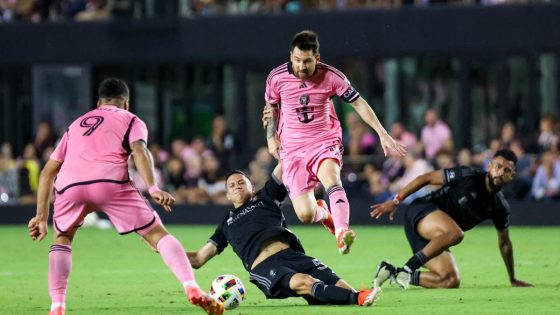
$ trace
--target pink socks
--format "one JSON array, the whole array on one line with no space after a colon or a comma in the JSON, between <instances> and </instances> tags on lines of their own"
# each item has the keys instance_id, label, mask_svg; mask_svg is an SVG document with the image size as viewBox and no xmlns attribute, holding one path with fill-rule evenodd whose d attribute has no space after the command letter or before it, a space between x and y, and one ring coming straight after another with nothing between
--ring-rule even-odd
<instances>
[{"instance_id":1,"label":"pink socks","mask_svg":"<svg viewBox=\"0 0 560 315\"><path fill-rule=\"evenodd\" d=\"M344 188L340 185L335 185L328 188L327 192L329 196L330 205L331 211L333 217L334 225L337 235L340 230L344 229L348 229L349 223L350 210L349 205L346 194Z\"/></svg>"},{"instance_id":2,"label":"pink socks","mask_svg":"<svg viewBox=\"0 0 560 315\"><path fill-rule=\"evenodd\" d=\"M190 262L189 262L184 249L180 242L172 235L168 234L159 240L157 244L157 249L166 264L176 276L183 285L193 286L197 287L193 271Z\"/></svg>"},{"instance_id":3,"label":"pink socks","mask_svg":"<svg viewBox=\"0 0 560 315\"><path fill-rule=\"evenodd\" d=\"M69 276L72 266L72 251L71 246L66 245L52 244L49 254L49 264L48 279L49 293L51 297L51 301L53 305L65 307L66 290Z\"/></svg>"}]
</instances>

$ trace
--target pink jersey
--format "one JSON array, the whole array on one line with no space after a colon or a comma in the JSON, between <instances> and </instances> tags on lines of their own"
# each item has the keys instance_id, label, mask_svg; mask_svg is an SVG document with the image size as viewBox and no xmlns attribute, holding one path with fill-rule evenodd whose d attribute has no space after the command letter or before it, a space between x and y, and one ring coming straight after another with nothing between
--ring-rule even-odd
<instances>
[{"instance_id":1,"label":"pink jersey","mask_svg":"<svg viewBox=\"0 0 560 315\"><path fill-rule=\"evenodd\" d=\"M140 140L147 142L148 131L145 123L132 113L114 106L102 106L76 119L68 128L50 158L63 163L55 182L55 190L60 193L73 186L99 182L125 183L129 181L127 162L131 151L131 143Z\"/></svg>"},{"instance_id":2,"label":"pink jersey","mask_svg":"<svg viewBox=\"0 0 560 315\"><path fill-rule=\"evenodd\" d=\"M266 102L275 105L279 105L280 113L279 131L281 146L281 156L291 155L309 146L327 142L341 142L342 130L331 98L336 95L349 104L359 98L359 93L353 88L347 78L338 69L323 63L318 63L314 74L305 81L295 76L290 63L286 63L271 71L267 79L265 97Z\"/></svg>"}]
</instances>

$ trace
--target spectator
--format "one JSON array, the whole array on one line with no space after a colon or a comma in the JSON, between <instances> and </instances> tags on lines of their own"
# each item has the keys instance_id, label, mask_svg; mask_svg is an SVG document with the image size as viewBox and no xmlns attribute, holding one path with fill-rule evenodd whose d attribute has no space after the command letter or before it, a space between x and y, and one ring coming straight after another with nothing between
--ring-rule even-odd
<instances>
[{"instance_id":1,"label":"spectator","mask_svg":"<svg viewBox=\"0 0 560 315\"><path fill-rule=\"evenodd\" d=\"M388 189L389 183L387 179L380 170L377 170L373 164L366 164L364 167L364 173L367 179L368 187L368 192L373 199L373 203L381 203L387 200L392 196Z\"/></svg>"},{"instance_id":2,"label":"spectator","mask_svg":"<svg viewBox=\"0 0 560 315\"><path fill-rule=\"evenodd\" d=\"M106 20L110 18L110 10L106 0L88 0L86 4L85 10L78 12L75 17L75 20L80 22L95 21L99 21Z\"/></svg>"},{"instance_id":3,"label":"spectator","mask_svg":"<svg viewBox=\"0 0 560 315\"><path fill-rule=\"evenodd\" d=\"M410 152L403 158L405 170L403 176L398 179L389 185L389 191L393 194L397 193L408 184L418 176L429 172L433 170L432 166L427 160L420 158L415 152ZM417 197L427 195L431 190L430 186L426 186L410 195L404 200L403 199L403 204L408 204Z\"/></svg>"},{"instance_id":4,"label":"spectator","mask_svg":"<svg viewBox=\"0 0 560 315\"><path fill-rule=\"evenodd\" d=\"M257 190L263 187L272 172L274 166L272 157L268 151L267 147L263 146L263 147L258 148L255 154L255 158L249 165L249 177L254 186L258 189Z\"/></svg>"},{"instance_id":5,"label":"spectator","mask_svg":"<svg viewBox=\"0 0 560 315\"><path fill-rule=\"evenodd\" d=\"M516 138L516 131L515 126L511 121L507 121L503 126L501 130L500 139L501 148L505 148L509 149L511 144Z\"/></svg>"},{"instance_id":6,"label":"spectator","mask_svg":"<svg viewBox=\"0 0 560 315\"><path fill-rule=\"evenodd\" d=\"M539 151L542 152L549 150L557 151L559 142L558 134L556 129L557 125L557 121L556 116L551 114L547 114L541 118L539 127L540 131L538 138L538 143Z\"/></svg>"},{"instance_id":7,"label":"spectator","mask_svg":"<svg viewBox=\"0 0 560 315\"><path fill-rule=\"evenodd\" d=\"M43 153L40 160L40 166L41 170L42 168L46 163L49 159L51 155L55 149L55 147L51 146L47 146L43 151Z\"/></svg>"},{"instance_id":8,"label":"spectator","mask_svg":"<svg viewBox=\"0 0 560 315\"><path fill-rule=\"evenodd\" d=\"M437 169L440 169L451 168L455 167L454 156L452 151L446 149L442 149L437 152L437 153L435 157L435 165Z\"/></svg>"},{"instance_id":9,"label":"spectator","mask_svg":"<svg viewBox=\"0 0 560 315\"><path fill-rule=\"evenodd\" d=\"M472 154L470 149L466 148L462 148L457 154L457 164L460 166L474 167L473 158Z\"/></svg>"},{"instance_id":10,"label":"spectator","mask_svg":"<svg viewBox=\"0 0 560 315\"><path fill-rule=\"evenodd\" d=\"M154 160L155 166L163 169L164 164L168 161L169 157L169 153L161 147L159 143L154 142L149 144L149 149L154 158Z\"/></svg>"},{"instance_id":11,"label":"spectator","mask_svg":"<svg viewBox=\"0 0 560 315\"><path fill-rule=\"evenodd\" d=\"M2 153L0 156L0 205L8 203L15 203L19 194L18 173L16 168L14 164L10 160L9 156Z\"/></svg>"},{"instance_id":12,"label":"spectator","mask_svg":"<svg viewBox=\"0 0 560 315\"><path fill-rule=\"evenodd\" d=\"M223 116L220 115L213 118L213 126L211 136L208 142L208 145L220 162L220 167L223 169L230 169L235 166L236 162L235 160L237 153L236 139L232 132L229 130L227 122Z\"/></svg>"},{"instance_id":13,"label":"spectator","mask_svg":"<svg viewBox=\"0 0 560 315\"><path fill-rule=\"evenodd\" d=\"M183 161L179 158L173 156L168 159L165 165L165 175L166 190L170 192L176 200L176 204L187 203L194 203L189 200L188 184L185 178L185 167Z\"/></svg>"},{"instance_id":14,"label":"spectator","mask_svg":"<svg viewBox=\"0 0 560 315\"><path fill-rule=\"evenodd\" d=\"M205 154L203 157L203 172L201 177L198 183L199 188L205 191L209 200L210 201L215 204L225 205L230 204L226 197L226 193L225 180L222 173L218 159L211 154Z\"/></svg>"},{"instance_id":15,"label":"spectator","mask_svg":"<svg viewBox=\"0 0 560 315\"><path fill-rule=\"evenodd\" d=\"M58 139L58 137L50 124L45 122L42 122L38 125L36 134L33 143L35 147L37 157L43 157L43 152L46 148L50 147L54 147Z\"/></svg>"},{"instance_id":16,"label":"spectator","mask_svg":"<svg viewBox=\"0 0 560 315\"><path fill-rule=\"evenodd\" d=\"M19 192L20 194L18 202L22 204L32 204L36 202L36 196L39 178L40 164L35 147L31 142L24 147L22 159L18 162L19 168Z\"/></svg>"},{"instance_id":17,"label":"spectator","mask_svg":"<svg viewBox=\"0 0 560 315\"><path fill-rule=\"evenodd\" d=\"M138 190L144 194L148 194L148 189L149 189L140 174L136 169L133 158L128 159L128 165L129 177L134 185ZM165 183L163 181L162 171L158 168L154 168L154 181L158 187L165 187Z\"/></svg>"},{"instance_id":18,"label":"spectator","mask_svg":"<svg viewBox=\"0 0 560 315\"><path fill-rule=\"evenodd\" d=\"M532 183L532 175L534 171L534 158L530 155L526 154L524 149L518 139L511 142L510 148L516 155L518 159L516 166L516 175L510 183L504 187L503 192L505 197L511 199L516 199L521 200L525 199L530 195Z\"/></svg>"},{"instance_id":19,"label":"spectator","mask_svg":"<svg viewBox=\"0 0 560 315\"><path fill-rule=\"evenodd\" d=\"M355 111L347 113L345 120L347 125L346 141L345 146L345 152L351 157L355 157L366 154L371 154L375 152L375 147L378 142L377 138L363 122Z\"/></svg>"},{"instance_id":20,"label":"spectator","mask_svg":"<svg viewBox=\"0 0 560 315\"><path fill-rule=\"evenodd\" d=\"M416 150L418 142L416 135L406 129L404 125L400 122L394 122L391 127L390 131L390 135L397 141L401 143L406 146L408 151L412 151Z\"/></svg>"},{"instance_id":21,"label":"spectator","mask_svg":"<svg viewBox=\"0 0 560 315\"><path fill-rule=\"evenodd\" d=\"M555 153L551 151L545 151L541 157L541 164L538 166L535 177L533 179L531 194L537 200L549 200L558 199L560 191L560 163L557 159Z\"/></svg>"},{"instance_id":22,"label":"spectator","mask_svg":"<svg viewBox=\"0 0 560 315\"><path fill-rule=\"evenodd\" d=\"M16 21L20 21L25 20L38 22L40 17L35 11L35 0L0 0L0 13L3 13L0 17L0 22L3 21L7 22Z\"/></svg>"},{"instance_id":23,"label":"spectator","mask_svg":"<svg viewBox=\"0 0 560 315\"><path fill-rule=\"evenodd\" d=\"M423 147L426 158L433 159L438 151L443 148L451 150L453 149L453 142L451 136L451 131L448 125L439 119L437 112L433 109L428 109L424 116L425 124L421 131L421 143Z\"/></svg>"},{"instance_id":24,"label":"spectator","mask_svg":"<svg viewBox=\"0 0 560 315\"><path fill-rule=\"evenodd\" d=\"M16 161L14 160L13 149L12 145L8 142L4 142L0 147L0 154L3 155L4 155L4 157L8 159L8 166L11 168L16 168Z\"/></svg>"}]
</instances>

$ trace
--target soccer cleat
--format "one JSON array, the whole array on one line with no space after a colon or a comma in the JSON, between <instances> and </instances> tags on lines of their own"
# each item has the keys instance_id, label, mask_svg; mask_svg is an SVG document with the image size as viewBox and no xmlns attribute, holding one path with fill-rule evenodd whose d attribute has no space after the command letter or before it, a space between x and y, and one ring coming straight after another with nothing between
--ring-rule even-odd
<instances>
[{"instance_id":1,"label":"soccer cleat","mask_svg":"<svg viewBox=\"0 0 560 315\"><path fill-rule=\"evenodd\" d=\"M53 310L49 312L49 315L65 315L65 308L63 307L58 307Z\"/></svg>"},{"instance_id":2,"label":"soccer cleat","mask_svg":"<svg viewBox=\"0 0 560 315\"><path fill-rule=\"evenodd\" d=\"M373 281L373 286L374 288L378 288L382 286L384 282L385 282L390 279L394 281L394 280L396 273L396 267L389 263L385 261L381 261L378 266L377 269L376 274Z\"/></svg>"},{"instance_id":3,"label":"soccer cleat","mask_svg":"<svg viewBox=\"0 0 560 315\"><path fill-rule=\"evenodd\" d=\"M224 312L224 305L220 302L213 298L209 296L203 291L197 287L187 287L186 289L189 302L194 305L198 306L204 309L205 312L210 315L222 315Z\"/></svg>"},{"instance_id":4,"label":"soccer cleat","mask_svg":"<svg viewBox=\"0 0 560 315\"><path fill-rule=\"evenodd\" d=\"M342 254L348 254L354 241L356 237L356 233L354 231L347 229L345 229L340 232L337 238L338 248L339 252Z\"/></svg>"},{"instance_id":5,"label":"soccer cleat","mask_svg":"<svg viewBox=\"0 0 560 315\"><path fill-rule=\"evenodd\" d=\"M396 269L396 273L393 280L400 288L405 290L409 287L411 279L411 274L403 268L400 267Z\"/></svg>"},{"instance_id":6,"label":"soccer cleat","mask_svg":"<svg viewBox=\"0 0 560 315\"><path fill-rule=\"evenodd\" d=\"M318 199L316 202L318 206L322 207L326 209L328 214L328 218L326 219L321 220L321 222L326 229L332 234L334 235L335 234L335 230L334 223L332 216L326 202L324 200Z\"/></svg>"},{"instance_id":7,"label":"soccer cleat","mask_svg":"<svg viewBox=\"0 0 560 315\"><path fill-rule=\"evenodd\" d=\"M373 289L367 290L360 290L358 294L358 305L363 306L371 306L376 300L379 295L382 291L380 287L374 287Z\"/></svg>"}]
</instances>

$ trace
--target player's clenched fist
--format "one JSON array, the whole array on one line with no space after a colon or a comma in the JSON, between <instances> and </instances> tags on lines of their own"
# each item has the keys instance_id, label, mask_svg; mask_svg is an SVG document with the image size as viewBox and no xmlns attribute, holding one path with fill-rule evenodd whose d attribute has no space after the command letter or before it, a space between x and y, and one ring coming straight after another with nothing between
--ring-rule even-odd
<instances>
[{"instance_id":1,"label":"player's clenched fist","mask_svg":"<svg viewBox=\"0 0 560 315\"><path fill-rule=\"evenodd\" d=\"M158 191L151 193L151 197L152 197L154 201L163 206L163 207L167 212L171 212L171 206L175 203L175 199L172 195L165 191Z\"/></svg>"},{"instance_id":2,"label":"player's clenched fist","mask_svg":"<svg viewBox=\"0 0 560 315\"><path fill-rule=\"evenodd\" d=\"M29 235L33 240L37 240L40 241L44 239L48 233L48 228L46 220L42 220L38 217L34 217L29 221L28 226Z\"/></svg>"}]
</instances>

